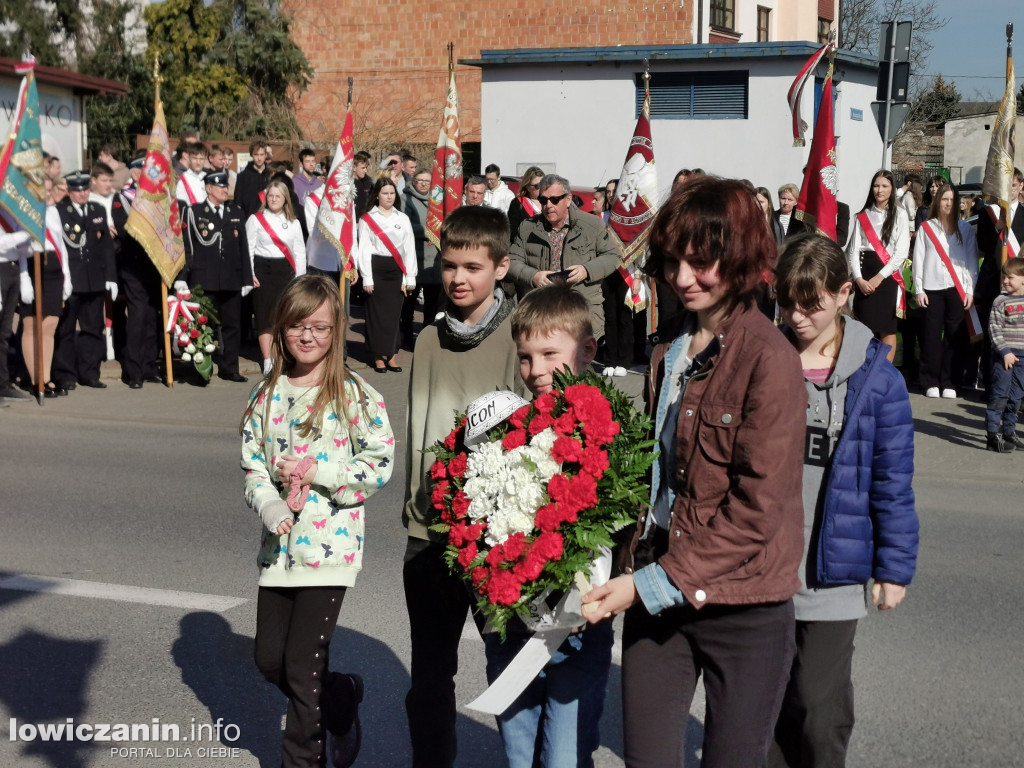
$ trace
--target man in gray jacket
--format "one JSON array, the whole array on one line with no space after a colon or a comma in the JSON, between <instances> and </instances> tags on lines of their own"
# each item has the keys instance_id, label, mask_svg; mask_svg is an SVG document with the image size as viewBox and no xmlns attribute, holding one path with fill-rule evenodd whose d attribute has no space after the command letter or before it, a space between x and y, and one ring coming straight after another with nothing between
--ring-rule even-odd
<instances>
[{"instance_id":1,"label":"man in gray jacket","mask_svg":"<svg viewBox=\"0 0 1024 768\"><path fill-rule=\"evenodd\" d=\"M564 279L582 293L590 306L595 337L600 338L604 332L604 318L601 281L618 267L621 259L620 250L610 238L607 229L600 218L581 212L573 205L569 181L555 174L547 174L540 182L541 213L522 222L513 240L509 255L511 263L509 273L516 282L520 297L532 288L546 285L553 279Z\"/></svg>"},{"instance_id":2,"label":"man in gray jacket","mask_svg":"<svg viewBox=\"0 0 1024 768\"><path fill-rule=\"evenodd\" d=\"M440 263L437 248L427 239L425 231L432 171L425 169L416 172L404 191L403 211L409 217L414 235L418 267L417 278L417 290L407 296L403 304L401 319L401 333L407 345L412 348L414 336L413 329L413 315L417 302L416 294L421 291L423 296L423 322L425 327L433 322L437 313L443 309Z\"/></svg>"}]
</instances>

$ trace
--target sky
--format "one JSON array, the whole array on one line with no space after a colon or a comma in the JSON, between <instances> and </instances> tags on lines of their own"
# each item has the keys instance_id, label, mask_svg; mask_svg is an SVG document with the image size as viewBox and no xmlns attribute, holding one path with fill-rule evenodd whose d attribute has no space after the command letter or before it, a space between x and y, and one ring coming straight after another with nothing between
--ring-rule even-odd
<instances>
[{"instance_id":1,"label":"sky","mask_svg":"<svg viewBox=\"0 0 1024 768\"><path fill-rule=\"evenodd\" d=\"M1014 53L1016 82L1018 90L1024 79L1024 0L937 0L936 6L941 16L949 19L949 23L942 29L931 34L932 49L924 75L928 83L937 74L955 83L965 101L1001 99L1005 84L1006 45L1005 26L1007 22L1014 22Z\"/></svg>"}]
</instances>

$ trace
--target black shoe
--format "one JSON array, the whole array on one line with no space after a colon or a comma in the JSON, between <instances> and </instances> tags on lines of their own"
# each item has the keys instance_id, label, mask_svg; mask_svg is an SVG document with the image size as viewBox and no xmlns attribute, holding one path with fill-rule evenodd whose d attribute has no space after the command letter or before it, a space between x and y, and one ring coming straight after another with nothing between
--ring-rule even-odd
<instances>
[{"instance_id":1,"label":"black shoe","mask_svg":"<svg viewBox=\"0 0 1024 768\"><path fill-rule=\"evenodd\" d=\"M378 373L382 374L388 371L390 367L384 366L386 367L379 367L375 365L374 364L373 369L373 370Z\"/></svg>"},{"instance_id":2,"label":"black shoe","mask_svg":"<svg viewBox=\"0 0 1024 768\"><path fill-rule=\"evenodd\" d=\"M994 432L987 432L987 449L1000 453L1006 453L1011 452L1015 449L1012 445L1008 445L1001 434Z\"/></svg>"},{"instance_id":3,"label":"black shoe","mask_svg":"<svg viewBox=\"0 0 1024 768\"><path fill-rule=\"evenodd\" d=\"M166 384L166 379L162 375L156 374L151 374L143 377L143 381L146 383L161 384Z\"/></svg>"},{"instance_id":4,"label":"black shoe","mask_svg":"<svg viewBox=\"0 0 1024 768\"><path fill-rule=\"evenodd\" d=\"M79 382L82 386L92 388L98 389L102 389L107 388L107 385L99 379L93 379L95 380L83 381Z\"/></svg>"},{"instance_id":5,"label":"black shoe","mask_svg":"<svg viewBox=\"0 0 1024 768\"><path fill-rule=\"evenodd\" d=\"M57 382L57 387L65 390L68 392L73 391L77 388L77 384L73 380L68 382Z\"/></svg>"},{"instance_id":6,"label":"black shoe","mask_svg":"<svg viewBox=\"0 0 1024 768\"><path fill-rule=\"evenodd\" d=\"M63 396L67 396L68 394L67 390L63 387L58 385L51 381L44 384L44 397L50 399Z\"/></svg>"},{"instance_id":7,"label":"black shoe","mask_svg":"<svg viewBox=\"0 0 1024 768\"><path fill-rule=\"evenodd\" d=\"M1012 433L1003 435L1004 444L1016 450L1024 450L1024 441L1014 432Z\"/></svg>"},{"instance_id":8,"label":"black shoe","mask_svg":"<svg viewBox=\"0 0 1024 768\"><path fill-rule=\"evenodd\" d=\"M5 389L0 390L0 397L5 399L15 401L32 399L29 395L21 391L12 385L8 385Z\"/></svg>"},{"instance_id":9,"label":"black shoe","mask_svg":"<svg viewBox=\"0 0 1024 768\"><path fill-rule=\"evenodd\" d=\"M364 686L361 676L353 674L331 673L332 693L347 704L338 703L339 708L348 709L351 714L347 723L338 723L328 728L328 750L333 768L348 768L354 764L361 746L361 725L358 714L358 705L362 702L364 694Z\"/></svg>"},{"instance_id":10,"label":"black shoe","mask_svg":"<svg viewBox=\"0 0 1024 768\"><path fill-rule=\"evenodd\" d=\"M237 372L232 373L217 373L220 379L236 383L245 383L249 380L244 376Z\"/></svg>"},{"instance_id":11,"label":"black shoe","mask_svg":"<svg viewBox=\"0 0 1024 768\"><path fill-rule=\"evenodd\" d=\"M400 366L394 366L389 363L385 363L385 368L387 371L399 373L403 371L403 368Z\"/></svg>"},{"instance_id":12,"label":"black shoe","mask_svg":"<svg viewBox=\"0 0 1024 768\"><path fill-rule=\"evenodd\" d=\"M128 387L131 389L139 389L143 388L143 382L140 380L128 380Z\"/></svg>"}]
</instances>

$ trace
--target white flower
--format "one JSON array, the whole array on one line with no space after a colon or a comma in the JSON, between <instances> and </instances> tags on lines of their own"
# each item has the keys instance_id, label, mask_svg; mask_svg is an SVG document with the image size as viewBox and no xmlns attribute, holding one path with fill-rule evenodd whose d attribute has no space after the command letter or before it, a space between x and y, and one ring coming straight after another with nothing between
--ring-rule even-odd
<instances>
[{"instance_id":1,"label":"white flower","mask_svg":"<svg viewBox=\"0 0 1024 768\"><path fill-rule=\"evenodd\" d=\"M215 345L211 343L212 344L208 344L204 347L204 351L207 353L211 353L215 351Z\"/></svg>"},{"instance_id":2,"label":"white flower","mask_svg":"<svg viewBox=\"0 0 1024 768\"><path fill-rule=\"evenodd\" d=\"M182 361L184 362L188 362L192 360L192 356L187 352L184 352L181 357Z\"/></svg>"},{"instance_id":3,"label":"white flower","mask_svg":"<svg viewBox=\"0 0 1024 768\"><path fill-rule=\"evenodd\" d=\"M203 353L199 352L197 352L194 357L195 362L197 363L201 363L205 359Z\"/></svg>"},{"instance_id":4,"label":"white flower","mask_svg":"<svg viewBox=\"0 0 1024 768\"><path fill-rule=\"evenodd\" d=\"M190 354L193 354L197 352L196 347L193 343L189 343L185 348L185 351Z\"/></svg>"}]
</instances>

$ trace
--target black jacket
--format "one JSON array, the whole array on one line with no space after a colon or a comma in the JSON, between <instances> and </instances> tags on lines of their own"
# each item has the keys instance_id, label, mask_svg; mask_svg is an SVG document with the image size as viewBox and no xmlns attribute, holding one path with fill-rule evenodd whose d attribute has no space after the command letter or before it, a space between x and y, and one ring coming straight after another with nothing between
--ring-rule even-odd
<instances>
[{"instance_id":1,"label":"black jacket","mask_svg":"<svg viewBox=\"0 0 1024 768\"><path fill-rule=\"evenodd\" d=\"M113 241L110 236L106 210L99 203L89 202L84 205L84 215L79 215L70 199L66 198L57 206L69 259L69 268L74 294L105 291L105 283L116 281L116 265Z\"/></svg>"},{"instance_id":2,"label":"black jacket","mask_svg":"<svg viewBox=\"0 0 1024 768\"><path fill-rule=\"evenodd\" d=\"M240 291L242 287L252 285L252 273L245 228L246 218L238 204L230 201L225 203L223 217L219 217L210 201L186 207L183 217L183 236L186 254L185 280L191 286L201 286L205 292L216 291Z\"/></svg>"},{"instance_id":3,"label":"black jacket","mask_svg":"<svg viewBox=\"0 0 1024 768\"><path fill-rule=\"evenodd\" d=\"M246 218L258 211L261 205L259 194L265 190L270 178L269 166L265 165L262 172L257 171L251 161L237 176L234 195L234 201L240 205Z\"/></svg>"}]
</instances>

